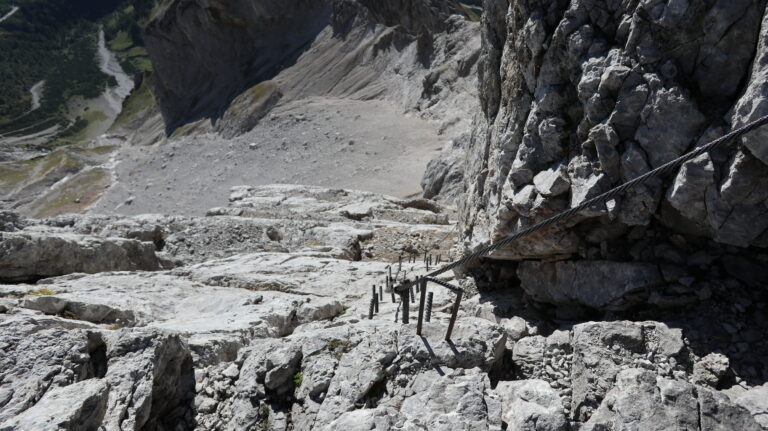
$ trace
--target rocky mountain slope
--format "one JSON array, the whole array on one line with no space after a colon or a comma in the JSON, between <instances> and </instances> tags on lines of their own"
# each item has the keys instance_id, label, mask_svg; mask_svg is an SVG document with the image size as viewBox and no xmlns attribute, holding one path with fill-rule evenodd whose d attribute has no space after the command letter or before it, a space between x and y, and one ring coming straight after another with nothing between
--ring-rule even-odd
<instances>
[{"instance_id":1,"label":"rocky mountain slope","mask_svg":"<svg viewBox=\"0 0 768 431\"><path fill-rule=\"evenodd\" d=\"M0 163L0 197L6 206L31 216L51 216L75 210L132 214L147 212L202 214L232 187L244 183L262 185L278 182L354 188L406 197L422 194L420 183L426 164L442 150L462 146L477 102L475 65L481 47L476 4L415 1L401 4L357 1L333 2L211 2L167 1L156 4L148 0L100 18L107 36L108 55L116 56L125 71L134 76L134 90L124 102L118 117L108 116L104 130L89 126L51 145L51 136L23 132L0 142L0 152L7 151L11 161ZM461 178L460 158L452 157L425 185L430 195L454 196ZM168 194L177 195L191 181L198 198L166 204ZM83 121L104 110L86 106ZM238 163L225 170L220 164L238 155ZM190 31L205 22L207 32ZM410 11L407 18L398 18L401 9ZM145 30L135 31L146 22Z\"/></svg>"},{"instance_id":2,"label":"rocky mountain slope","mask_svg":"<svg viewBox=\"0 0 768 431\"><path fill-rule=\"evenodd\" d=\"M405 201L369 193L290 186L235 188L226 207L211 209L207 218L144 216L126 219L113 216L66 216L44 220L25 219L13 213L3 212L0 239L0 280L7 283L37 283L1 285L3 348L0 423L1 429L92 429L99 424L109 429L221 429L227 423L236 430L265 425L275 430L286 423L286 407L290 410L295 386L301 386L302 351L296 348L312 338L317 351L304 354L307 370L301 399L323 395L341 358L378 328L400 331L392 321L396 304L387 304L375 321L363 321L372 284L377 284L393 256L426 251L449 253L451 229L440 207L426 201ZM350 395L337 394L339 406L327 408L317 425L330 422L349 410L370 385L384 378L380 371ZM250 409L232 408L251 399L250 391L259 391L255 378L263 383L266 370L269 401ZM446 305L451 298L438 292L434 306ZM316 413L309 412L293 420L314 422ZM400 277L416 269L414 264L403 267ZM341 371L336 384L347 384ZM281 341L292 333L296 340Z\"/></svg>"},{"instance_id":3,"label":"rocky mountain slope","mask_svg":"<svg viewBox=\"0 0 768 431\"><path fill-rule=\"evenodd\" d=\"M760 370L762 335L767 328L765 297L740 285L713 286L712 298L680 311L649 310L624 320L619 315L605 321L563 322L528 302L522 289L477 292L472 280L443 279L461 284L471 297L462 303L450 342L443 340L455 295L433 284L429 289L434 295L431 319L417 337L414 322L402 325L402 303L382 287L381 309L370 318L371 286L382 286L389 267L399 280L424 274L423 252L450 257L454 231L442 208L426 200L406 201L370 193L297 186L241 187L233 189L227 206L212 208L206 217L68 215L50 219L26 219L10 212L2 213L0 239L0 280L8 284L0 286L0 331L2 338L0 428L10 430L44 429L265 430L473 429L477 430L526 429L689 429L694 430L763 429L768 399ZM722 298L725 294L739 298L731 307ZM707 317L715 311L729 327Z\"/></svg>"},{"instance_id":4,"label":"rocky mountain slope","mask_svg":"<svg viewBox=\"0 0 768 431\"><path fill-rule=\"evenodd\" d=\"M719 1L484 0L478 24L479 2L338 0L313 2L168 0L151 15L146 45L157 72L152 79L140 80L112 131L58 165L37 160L34 169L67 173L48 193L36 218L8 210L0 214L0 430L60 429L233 430L756 430L768 429L768 289L764 185L767 175L760 130L729 147L702 156L669 176L497 252L440 279L463 288L464 301L454 310L455 294L431 282L432 309L421 336L416 335L415 294L399 298L384 288L386 275L412 280L428 272L425 253L449 261L637 176L764 113L765 0ZM424 195L459 196L459 207L410 196L437 144L445 150L427 166L422 183ZM444 339L453 310L458 317L450 339ZM279 28L306 22L288 37ZM372 312L371 295L381 292L379 310ZM402 323L404 305L411 308L411 323ZM276 185L268 182L307 182L314 186ZM337 186L391 192L397 197Z\"/></svg>"},{"instance_id":5,"label":"rocky mountain slope","mask_svg":"<svg viewBox=\"0 0 768 431\"><path fill-rule=\"evenodd\" d=\"M472 115L477 108L475 70L480 48L479 25L462 14L467 10L458 3L414 1L394 2L343 1L297 2L192 2L180 0L166 3L151 19L146 30L146 44L155 69L153 82L160 110L171 137L168 145L126 150L117 154L116 184L94 209L133 214L149 211L205 211L230 187L242 184L292 183L354 188L406 197L422 194L420 183L426 164L445 148L449 154L466 140ZM429 195L455 196L461 177L461 159L455 156L422 185ZM177 193L175 183L189 183L185 177L194 171L196 202L177 202L181 207L157 206L155 197ZM285 38L286 28L295 28L298 21L303 31ZM239 159L224 169L214 165L234 157ZM210 33L187 31L203 22ZM199 163L204 156L212 160L214 167ZM133 196L131 207L122 204Z\"/></svg>"}]
</instances>

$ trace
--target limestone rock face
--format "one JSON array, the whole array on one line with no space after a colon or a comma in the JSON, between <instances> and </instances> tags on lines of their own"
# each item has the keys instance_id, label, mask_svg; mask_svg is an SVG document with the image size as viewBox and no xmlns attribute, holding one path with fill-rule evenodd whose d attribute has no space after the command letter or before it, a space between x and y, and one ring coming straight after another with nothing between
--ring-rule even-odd
<instances>
[{"instance_id":1,"label":"limestone rock face","mask_svg":"<svg viewBox=\"0 0 768 431\"><path fill-rule=\"evenodd\" d=\"M410 324L402 324L404 303L383 288L385 274L407 280L425 273L421 253L442 251L453 230L444 219L451 209L423 199L404 200L373 194L306 186L234 187L228 205L211 210L207 217L69 215L41 221L10 215L15 230L1 235L53 238L68 237L143 244L171 268L67 274L26 283L0 284L0 430L54 429L237 430L325 430L348 429L511 430L626 429L637 423L644 429L733 429L758 430L765 412L765 291L750 288L761 280L761 260L699 252L678 266L597 260L528 262L490 273L486 277L517 275L525 282L519 288L476 292L482 278L457 280L449 273L440 279L463 287L468 298L461 303L450 340L444 340L456 295L430 282L427 289L433 296L430 319L416 335L417 300L410 302ZM670 310L636 306L644 301L675 302L653 287L659 282L673 283L674 289L711 299ZM588 321L533 302L559 303L566 311L585 305L606 311L606 321ZM554 192L563 167L547 171L527 193L548 187ZM691 265L713 275L705 286L687 271ZM606 226L588 234L596 242L616 233ZM369 314L373 289L382 294L379 313ZM606 285L602 279L624 275L633 283ZM670 248L658 247L657 253L678 259ZM722 270L719 261L727 261L731 272ZM417 262L404 258L418 252Z\"/></svg>"},{"instance_id":2,"label":"limestone rock face","mask_svg":"<svg viewBox=\"0 0 768 431\"><path fill-rule=\"evenodd\" d=\"M610 391L597 411L584 426L584 430L625 429L629 427L651 430L665 430L669 429L688 430L717 430L738 429L759 431L763 428L753 420L747 410L731 402L727 396L683 382L661 378L646 370L638 369L630 369L621 372L616 378L616 387Z\"/></svg>"},{"instance_id":3,"label":"limestone rock face","mask_svg":"<svg viewBox=\"0 0 768 431\"><path fill-rule=\"evenodd\" d=\"M573 419L585 421L605 396L607 391L618 381L617 374L623 369L630 366L649 369L660 375L672 377L675 370L684 369L683 358L685 352L681 330L671 329L662 323L646 322L648 323L619 321L620 322L593 322L576 325L573 332L573 360L570 377L573 385L572 410Z\"/></svg>"},{"instance_id":4,"label":"limestone rock face","mask_svg":"<svg viewBox=\"0 0 768 431\"><path fill-rule=\"evenodd\" d=\"M764 428L768 428L768 384L764 384L746 391L738 396L734 397L734 401L739 405L747 409L758 423Z\"/></svg>"},{"instance_id":5,"label":"limestone rock face","mask_svg":"<svg viewBox=\"0 0 768 431\"><path fill-rule=\"evenodd\" d=\"M26 281L78 272L91 273L109 271L132 270L156 270L160 268L153 244L130 239L116 238L103 238L65 233L56 234L25 232L0 232L0 281L9 282Z\"/></svg>"},{"instance_id":6,"label":"limestone rock face","mask_svg":"<svg viewBox=\"0 0 768 431\"><path fill-rule=\"evenodd\" d=\"M566 209L663 164L768 112L765 78L768 52L768 21L763 0L749 0L725 3L704 0L623 2L597 0L539 1L487 0L481 26L484 41L479 65L481 116L476 119L467 159L460 219L467 249L474 249ZM619 285L629 281L648 264L680 263L690 251L682 243L668 244L672 235L713 239L717 244L744 247L768 246L768 186L768 160L763 137L768 131L764 128L743 138L743 145L721 149L692 160L670 176L649 182L604 205L583 211L567 223L515 242L493 254L497 260L578 259L619 261L627 269L606 279ZM545 292L553 285L543 278L537 280Z\"/></svg>"},{"instance_id":7,"label":"limestone rock face","mask_svg":"<svg viewBox=\"0 0 768 431\"><path fill-rule=\"evenodd\" d=\"M540 380L524 380L520 381L502 382L495 389L501 395L502 403L502 420L508 424L508 429L516 430L537 429L551 431L563 431L568 430L568 423L563 412L563 407L559 395L547 382Z\"/></svg>"},{"instance_id":8,"label":"limestone rock face","mask_svg":"<svg viewBox=\"0 0 768 431\"><path fill-rule=\"evenodd\" d=\"M521 263L518 272L522 287L530 297L538 301L557 304L565 304L572 303L585 305L598 309L622 309L627 307L631 296L638 298L648 297L648 291L664 281L657 266L649 264L643 265L604 261L586 261L545 263L532 261ZM621 283L612 282L621 279Z\"/></svg>"},{"instance_id":9,"label":"limestone rock face","mask_svg":"<svg viewBox=\"0 0 768 431\"><path fill-rule=\"evenodd\" d=\"M69 324L62 319L20 314L1 317L0 330L7 355L0 362L0 371L5 377L0 384L0 392L4 407L0 413L0 428L9 430L42 429L89 429L103 425L110 429L166 429L172 424L190 425L191 412L187 410L194 393L194 383L191 357L188 348L178 337L150 331L130 331L102 332L96 327Z\"/></svg>"}]
</instances>

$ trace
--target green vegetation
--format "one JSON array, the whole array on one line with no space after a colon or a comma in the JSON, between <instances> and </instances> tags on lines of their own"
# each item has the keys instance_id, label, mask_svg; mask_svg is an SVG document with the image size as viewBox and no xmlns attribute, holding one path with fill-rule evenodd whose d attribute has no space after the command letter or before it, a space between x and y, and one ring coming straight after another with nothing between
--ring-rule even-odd
<instances>
[{"instance_id":1,"label":"green vegetation","mask_svg":"<svg viewBox=\"0 0 768 431\"><path fill-rule=\"evenodd\" d=\"M299 387L302 384L303 380L303 376L301 372L297 373L293 376L293 380L295 387Z\"/></svg>"},{"instance_id":2,"label":"green vegetation","mask_svg":"<svg viewBox=\"0 0 768 431\"><path fill-rule=\"evenodd\" d=\"M50 296L55 295L55 292L49 289L45 288L41 288L34 291L26 292L25 296L37 297L46 296Z\"/></svg>"},{"instance_id":3,"label":"green vegetation","mask_svg":"<svg viewBox=\"0 0 768 431\"><path fill-rule=\"evenodd\" d=\"M128 75L135 75L152 72L152 66L145 48L142 33L142 29L148 21L156 4L157 0L135 0L129 2L125 2L105 20L103 27L109 48L115 53L123 68Z\"/></svg>"},{"instance_id":4,"label":"green vegetation","mask_svg":"<svg viewBox=\"0 0 768 431\"><path fill-rule=\"evenodd\" d=\"M154 95L146 78L144 78L123 103L123 109L111 127L112 129L129 126L133 120L141 116L141 114L155 106L155 102Z\"/></svg>"},{"instance_id":5,"label":"green vegetation","mask_svg":"<svg viewBox=\"0 0 768 431\"><path fill-rule=\"evenodd\" d=\"M28 186L35 182L43 180L48 177L57 177L76 172L84 166L84 161L65 150L61 149L52 152L43 157L19 162L10 162L0 163L0 191L4 194L9 194Z\"/></svg>"},{"instance_id":6,"label":"green vegetation","mask_svg":"<svg viewBox=\"0 0 768 431\"><path fill-rule=\"evenodd\" d=\"M262 421L260 425L260 430L264 430L264 431L269 429L269 421L270 411L269 407L265 404L262 404L259 409L260 416L262 419Z\"/></svg>"},{"instance_id":7,"label":"green vegetation","mask_svg":"<svg viewBox=\"0 0 768 431\"><path fill-rule=\"evenodd\" d=\"M348 353L351 349L351 342L347 340L334 340L327 344L326 347L330 352L334 353L337 360L341 358L344 354Z\"/></svg>"},{"instance_id":8,"label":"green vegetation","mask_svg":"<svg viewBox=\"0 0 768 431\"><path fill-rule=\"evenodd\" d=\"M0 0L0 14L16 3L21 9L9 19L0 24L0 83L0 134L29 134L44 130L58 124L63 130L49 147L65 145L88 138L91 126L103 123L104 117L97 112L83 113L76 119L68 109L70 101L77 96L87 100L99 96L107 86L115 85L114 79L100 71L96 60L99 26L104 29L108 44L115 52L126 73L135 75L151 71L151 64L145 50L141 32L158 0L69 0L65 2L54 0L27 0L23 2ZM39 81L45 81L39 109L30 112L31 102L30 88Z\"/></svg>"},{"instance_id":9,"label":"green vegetation","mask_svg":"<svg viewBox=\"0 0 768 431\"><path fill-rule=\"evenodd\" d=\"M52 188L29 205L27 210L33 217L42 218L51 217L70 212L79 212L97 199L109 184L110 179L109 172L101 167L81 170L58 187Z\"/></svg>"}]
</instances>

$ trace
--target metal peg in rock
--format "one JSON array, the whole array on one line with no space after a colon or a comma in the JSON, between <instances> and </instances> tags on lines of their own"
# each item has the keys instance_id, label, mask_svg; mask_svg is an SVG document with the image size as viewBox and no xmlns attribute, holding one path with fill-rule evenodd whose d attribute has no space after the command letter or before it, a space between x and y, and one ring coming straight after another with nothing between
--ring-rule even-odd
<instances>
[{"instance_id":1,"label":"metal peg in rock","mask_svg":"<svg viewBox=\"0 0 768 431\"><path fill-rule=\"evenodd\" d=\"M429 292L427 297L425 321L430 323L431 319L431 316L433 301L434 292Z\"/></svg>"},{"instance_id":2,"label":"metal peg in rock","mask_svg":"<svg viewBox=\"0 0 768 431\"><path fill-rule=\"evenodd\" d=\"M427 280L423 280L416 286L420 286L420 293L419 310L417 326L417 335L422 336L422 326L423 326L426 297L427 289Z\"/></svg>"},{"instance_id":3,"label":"metal peg in rock","mask_svg":"<svg viewBox=\"0 0 768 431\"><path fill-rule=\"evenodd\" d=\"M375 303L375 299L373 298L372 297L370 302L369 309L369 319L371 320L373 319Z\"/></svg>"},{"instance_id":4,"label":"metal peg in rock","mask_svg":"<svg viewBox=\"0 0 768 431\"><path fill-rule=\"evenodd\" d=\"M450 342L450 340L458 314L460 307L460 305L462 298L463 291L459 290L457 294L455 302L452 308L451 318L449 324L446 334L445 340Z\"/></svg>"},{"instance_id":5,"label":"metal peg in rock","mask_svg":"<svg viewBox=\"0 0 768 431\"><path fill-rule=\"evenodd\" d=\"M373 293L374 311L375 313L379 313L379 299L376 290L376 286L374 285L372 289Z\"/></svg>"},{"instance_id":6,"label":"metal peg in rock","mask_svg":"<svg viewBox=\"0 0 768 431\"><path fill-rule=\"evenodd\" d=\"M409 304L407 296L408 294L406 290L401 296L402 316L402 323L404 324L408 324L409 322Z\"/></svg>"}]
</instances>

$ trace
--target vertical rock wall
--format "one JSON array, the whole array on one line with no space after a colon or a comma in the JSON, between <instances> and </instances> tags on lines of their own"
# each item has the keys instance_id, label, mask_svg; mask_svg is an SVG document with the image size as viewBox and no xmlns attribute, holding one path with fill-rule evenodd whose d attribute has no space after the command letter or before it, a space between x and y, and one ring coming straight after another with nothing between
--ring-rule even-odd
<instances>
[{"instance_id":1,"label":"vertical rock wall","mask_svg":"<svg viewBox=\"0 0 768 431\"><path fill-rule=\"evenodd\" d=\"M482 116L477 119L468 157L461 222L467 247L474 248L562 211L637 176L768 112L765 76L768 71L768 21L765 0L569 0L485 0L482 24L483 50L479 67ZM700 156L669 177L650 182L605 205L584 211L568 224L515 243L493 257L508 260L570 259L600 261L602 270L620 284L624 273L631 280L635 263L683 263L693 251L725 245L757 249L768 245L768 128L744 137L742 144ZM542 270L551 281L579 269L565 271L559 264L546 264Z\"/></svg>"},{"instance_id":2,"label":"vertical rock wall","mask_svg":"<svg viewBox=\"0 0 768 431\"><path fill-rule=\"evenodd\" d=\"M167 128L171 131L184 122L206 118L218 118L233 98L249 86L272 77L284 67L293 63L302 51L330 21L332 0L288 0L232 1L210 0L199 1L173 0L162 6L151 19L145 30L146 45L154 67L155 91Z\"/></svg>"}]
</instances>

